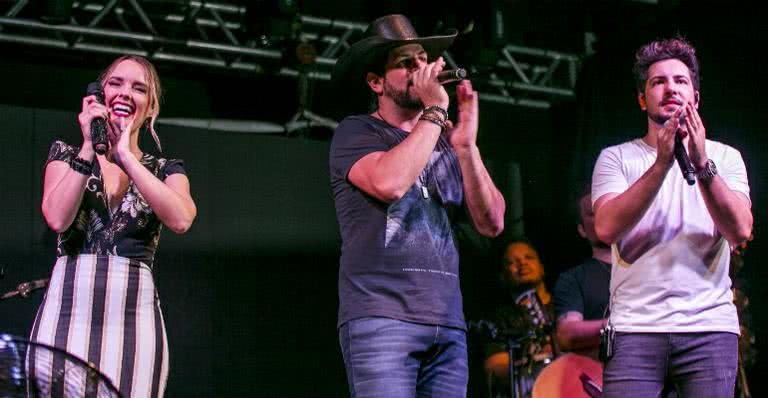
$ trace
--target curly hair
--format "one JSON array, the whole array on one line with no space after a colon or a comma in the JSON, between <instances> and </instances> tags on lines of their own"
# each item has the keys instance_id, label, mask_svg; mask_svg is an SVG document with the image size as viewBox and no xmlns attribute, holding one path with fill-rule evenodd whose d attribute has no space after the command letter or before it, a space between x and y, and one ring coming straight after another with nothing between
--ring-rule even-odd
<instances>
[{"instance_id":1,"label":"curly hair","mask_svg":"<svg viewBox=\"0 0 768 398\"><path fill-rule=\"evenodd\" d=\"M639 93L643 93L648 76L648 72L651 65L662 60L672 59L676 59L682 62L688 67L691 77L694 89L698 92L700 83L699 76L699 66L695 49L687 40L680 36L677 36L673 38L653 41L645 45L638 50L635 55L636 59L633 69L633 73L635 78L636 87Z\"/></svg>"}]
</instances>

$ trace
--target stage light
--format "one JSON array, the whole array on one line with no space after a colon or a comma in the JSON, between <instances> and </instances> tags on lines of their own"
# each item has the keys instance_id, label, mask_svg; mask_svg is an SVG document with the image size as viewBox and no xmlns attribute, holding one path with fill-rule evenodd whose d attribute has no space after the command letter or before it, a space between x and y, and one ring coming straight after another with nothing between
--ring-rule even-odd
<instances>
[{"instance_id":1,"label":"stage light","mask_svg":"<svg viewBox=\"0 0 768 398\"><path fill-rule=\"evenodd\" d=\"M248 31L257 38L260 44L270 47L282 47L285 41L294 40L297 36L300 29L299 7L296 0L258 0L249 3L246 10L246 22Z\"/></svg>"}]
</instances>

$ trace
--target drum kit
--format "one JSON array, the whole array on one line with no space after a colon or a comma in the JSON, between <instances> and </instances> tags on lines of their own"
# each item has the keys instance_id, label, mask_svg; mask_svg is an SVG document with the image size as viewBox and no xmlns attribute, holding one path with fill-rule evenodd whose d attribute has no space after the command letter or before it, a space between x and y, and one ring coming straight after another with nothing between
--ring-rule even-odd
<instances>
[{"instance_id":1,"label":"drum kit","mask_svg":"<svg viewBox=\"0 0 768 398\"><path fill-rule=\"evenodd\" d=\"M602 364L587 356L571 353L556 357L558 351L554 334L554 322L533 289L521 293L515 300L515 306L507 311L503 319L492 322L486 320L470 322L470 329L474 332L482 334L494 341L504 342L507 349L507 353L499 353L499 363L507 369L506 373L494 370L487 381L490 397L532 398L597 398L602 397Z\"/></svg>"},{"instance_id":2,"label":"drum kit","mask_svg":"<svg viewBox=\"0 0 768 398\"><path fill-rule=\"evenodd\" d=\"M526 396L530 396L539 373L553 361L556 352L554 335L553 337L554 323L533 288L522 293L515 299L515 303L524 311L528 326L528 332L523 334L523 338L518 340L516 345L521 348L522 357L517 360L511 360L510 375L511 396L515 398ZM509 348L510 359L514 358L512 354L513 349Z\"/></svg>"},{"instance_id":3,"label":"drum kit","mask_svg":"<svg viewBox=\"0 0 768 398\"><path fill-rule=\"evenodd\" d=\"M59 397L70 398L81 397L118 398L123 397L110 380L93 365L59 348L0 332L0 397L5 398L30 397ZM15 298L28 298L31 292L48 287L48 278L19 283L14 289L0 294L0 301ZM0 266L0 280L4 275L2 267Z\"/></svg>"},{"instance_id":4,"label":"drum kit","mask_svg":"<svg viewBox=\"0 0 768 398\"><path fill-rule=\"evenodd\" d=\"M112 382L93 365L58 348L5 334L0 334L0 396L4 398L39 397L52 397L77 398L81 397L112 398L122 397ZM30 369L32 360L34 369Z\"/></svg>"}]
</instances>

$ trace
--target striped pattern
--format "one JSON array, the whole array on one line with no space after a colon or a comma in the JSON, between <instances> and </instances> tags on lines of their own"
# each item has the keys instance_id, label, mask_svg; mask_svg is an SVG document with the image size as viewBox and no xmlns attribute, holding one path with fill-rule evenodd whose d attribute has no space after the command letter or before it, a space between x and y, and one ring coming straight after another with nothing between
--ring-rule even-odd
<instances>
[{"instance_id":1,"label":"striped pattern","mask_svg":"<svg viewBox=\"0 0 768 398\"><path fill-rule=\"evenodd\" d=\"M60 348L93 364L112 381L124 397L163 397L168 373L168 347L164 324L150 268L145 263L116 256L80 255L60 257L55 264L48 289L34 323L30 340ZM40 350L34 350L28 357L29 373L43 382L50 382L52 373L65 372L71 364ZM83 374L68 372L66 382L51 386L53 396L87 396L84 391L92 391L94 386L87 385ZM78 391L72 391L72 386L77 386Z\"/></svg>"}]
</instances>

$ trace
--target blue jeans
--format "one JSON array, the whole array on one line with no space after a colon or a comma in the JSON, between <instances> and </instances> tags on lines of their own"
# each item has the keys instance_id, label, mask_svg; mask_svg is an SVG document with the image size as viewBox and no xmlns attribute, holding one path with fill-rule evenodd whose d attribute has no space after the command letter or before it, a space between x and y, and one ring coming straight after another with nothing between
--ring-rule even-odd
<instances>
[{"instance_id":1,"label":"blue jeans","mask_svg":"<svg viewBox=\"0 0 768 398\"><path fill-rule=\"evenodd\" d=\"M466 397L468 377L466 337L465 330L435 325L426 325L378 317L369 317L351 320L345 323L339 328L339 338L348 380L350 395L354 397L385 397L389 398L408 397Z\"/></svg>"},{"instance_id":2,"label":"blue jeans","mask_svg":"<svg viewBox=\"0 0 768 398\"><path fill-rule=\"evenodd\" d=\"M733 398L738 363L738 336L732 333L720 332L686 333L623 333L617 332L615 337L613 356L606 364L603 383L604 398L661 398L665 383L675 389L679 398Z\"/></svg>"}]
</instances>

